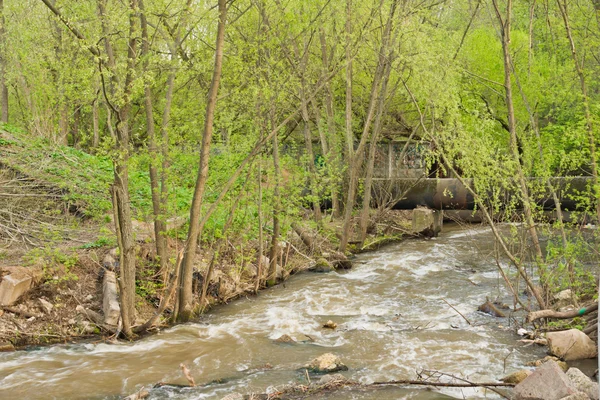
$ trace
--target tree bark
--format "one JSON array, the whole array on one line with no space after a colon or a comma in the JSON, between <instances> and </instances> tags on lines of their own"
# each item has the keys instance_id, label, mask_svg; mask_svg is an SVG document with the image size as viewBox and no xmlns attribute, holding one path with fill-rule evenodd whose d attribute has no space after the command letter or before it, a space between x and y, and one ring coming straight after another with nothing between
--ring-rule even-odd
<instances>
[{"instance_id":1,"label":"tree bark","mask_svg":"<svg viewBox=\"0 0 600 400\"><path fill-rule=\"evenodd\" d=\"M271 244L269 256L270 263L267 281L267 286L273 286L277 281L277 266L279 251L279 246L280 224L279 215L281 210L280 189L280 179L281 173L279 155L279 148L278 135L274 135L272 141L273 150L272 151L275 183L273 197L273 232L271 238ZM271 126L274 124L273 117L274 110L271 110Z\"/></svg>"},{"instance_id":2,"label":"tree bark","mask_svg":"<svg viewBox=\"0 0 600 400\"><path fill-rule=\"evenodd\" d=\"M377 146L382 127L382 122L383 112L385 108L385 100L387 93L387 88L391 71L393 54L390 54L385 66L384 76L377 106L377 113L374 125L372 138L369 148L369 154L364 185L363 203L360 218L360 234L361 248L364 243L367 233L369 221L372 185L374 172L374 164Z\"/></svg>"},{"instance_id":3,"label":"tree bark","mask_svg":"<svg viewBox=\"0 0 600 400\"><path fill-rule=\"evenodd\" d=\"M567 6L567 2L561 3L561 0L556 0L564 23L567 37L569 41L571 53L579 80L582 94L586 125L588 133L588 139L590 151L592 175L594 186L596 202L596 211L599 224L600 222L600 186L599 182L594 128L592 116L590 108L588 90L583 64L578 58L576 46L573 37L569 21Z\"/></svg>"},{"instance_id":4,"label":"tree bark","mask_svg":"<svg viewBox=\"0 0 600 400\"><path fill-rule=\"evenodd\" d=\"M516 118L514 108L511 77L512 62L510 52L510 37L512 10L512 0L507 1L505 17L503 19L500 11L497 0L492 0L498 21L500 25L501 38L503 53L504 75L505 99L507 108L509 132L510 132L510 149L514 161L523 203L523 208L528 231L532 241L535 253L534 256L537 264L542 286L545 287L547 282L544 260L537 231L533 217L532 204L529 195L529 191L521 163L521 158L518 147L518 139L516 125Z\"/></svg>"},{"instance_id":5,"label":"tree bark","mask_svg":"<svg viewBox=\"0 0 600 400\"><path fill-rule=\"evenodd\" d=\"M156 140L155 127L155 122L153 114L153 96L149 81L145 78L144 83L144 93L145 111L148 140L148 149L150 157L149 170L153 216L155 243L156 250L163 279L168 275L167 266L168 255L167 250L167 245L166 204L162 201L166 199L162 195L160 187L160 181L164 181L162 178L167 171L163 170L159 174L157 166L159 158L159 153ZM143 0L138 0L139 2L142 43L141 55L143 62L143 69L146 73L149 68L149 55L150 45L148 35L147 19Z\"/></svg>"},{"instance_id":6,"label":"tree bark","mask_svg":"<svg viewBox=\"0 0 600 400\"><path fill-rule=\"evenodd\" d=\"M7 62L6 49L5 19L4 12L4 0L0 0L0 121L8 124L9 112L9 104L8 89L6 81Z\"/></svg>"},{"instance_id":7,"label":"tree bark","mask_svg":"<svg viewBox=\"0 0 600 400\"><path fill-rule=\"evenodd\" d=\"M206 108L206 114L201 146L199 167L192 204L190 211L190 224L184 251L184 258L182 264L180 276L179 303L179 314L177 318L181 321L187 321L192 317L193 305L192 283L193 273L193 261L200 231L200 216L203 196L208 175L208 166L213 129L214 115L221 76L227 7L226 0L219 0L218 5L219 16L215 52L215 61L212 79L208 94L208 102Z\"/></svg>"},{"instance_id":8,"label":"tree bark","mask_svg":"<svg viewBox=\"0 0 600 400\"><path fill-rule=\"evenodd\" d=\"M339 143L337 136L337 131L335 122L334 101L333 92L329 80L325 86L325 94L324 99L327 118L327 134L325 138L327 146L327 150L324 154L329 170L329 176L332 181L330 186L332 201L332 209L333 217L340 217L339 184L337 174L340 168L340 161L337 151ZM324 76L330 73L330 68L327 47L327 42L324 29L321 26L320 31L321 52L324 74ZM332 166L334 167L332 174Z\"/></svg>"},{"instance_id":9,"label":"tree bark","mask_svg":"<svg viewBox=\"0 0 600 400\"><path fill-rule=\"evenodd\" d=\"M352 0L346 0L346 23L345 27L346 39L346 75L345 79L346 85L346 97L345 120L345 130L347 158L348 161L352 160L354 153L354 136L352 128L352 80L353 70L351 49L352 39Z\"/></svg>"},{"instance_id":10,"label":"tree bark","mask_svg":"<svg viewBox=\"0 0 600 400\"><path fill-rule=\"evenodd\" d=\"M373 79L370 96L367 114L365 120L361 137L359 144L353 157L350 158L349 169L350 178L348 184L349 185L344 212L344 218L339 247L339 252L345 252L350 235L352 215L356 197L360 168L364 159L364 152L365 146L370 136L370 129L374 114L382 80L385 72L385 66L387 54L387 50L393 26L393 20L397 6L397 0L393 0L390 9L380 47L377 66Z\"/></svg>"}]
</instances>

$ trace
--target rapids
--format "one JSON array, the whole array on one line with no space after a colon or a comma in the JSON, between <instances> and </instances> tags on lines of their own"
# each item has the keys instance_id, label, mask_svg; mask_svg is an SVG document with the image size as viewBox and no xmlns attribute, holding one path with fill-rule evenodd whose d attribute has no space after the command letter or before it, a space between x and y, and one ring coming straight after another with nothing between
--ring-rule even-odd
<instances>
[{"instance_id":1,"label":"rapids","mask_svg":"<svg viewBox=\"0 0 600 400\"><path fill-rule=\"evenodd\" d=\"M219 399L229 393L265 393L288 383L304 383L306 378L298 369L315 357L327 352L337 354L350 369L343 375L363 383L401 379L414 379L418 371L424 369L441 371L475 381L492 381L523 367L525 363L545 356L543 347L520 345L508 319L493 318L475 310L488 297L510 302L496 269L493 257L493 239L490 231L480 227L466 231L446 226L440 237L429 240L408 240L371 253L359 255L353 270L323 274L306 273L294 277L282 285L260 292L258 296L240 300L217 308L197 322L176 326L131 344L71 344L0 354L0 399L117 399L158 382L186 384L179 368L180 362L187 365L198 384L214 383L193 388L151 390L150 399ZM421 389L384 388L370 391L344 391L317 398L340 399L422 399L495 397L492 392L479 389L445 389L438 392ZM315 339L313 343L282 344L273 341L285 333L296 338L306 334ZM335 331L320 328L329 319L339 324ZM451 304L470 321L471 325L443 301Z\"/></svg>"}]
</instances>

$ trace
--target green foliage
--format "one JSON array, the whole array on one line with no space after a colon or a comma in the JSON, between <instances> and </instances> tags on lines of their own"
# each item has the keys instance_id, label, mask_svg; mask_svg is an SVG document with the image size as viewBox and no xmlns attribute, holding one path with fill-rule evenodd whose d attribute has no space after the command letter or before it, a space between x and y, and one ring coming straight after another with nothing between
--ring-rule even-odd
<instances>
[{"instance_id":1,"label":"green foliage","mask_svg":"<svg viewBox=\"0 0 600 400\"><path fill-rule=\"evenodd\" d=\"M79 263L79 257L75 252L68 254L57 248L49 246L35 249L28 252L24 259L27 265L38 268L42 268L44 280L58 285L64 283L79 280L78 276L71 270Z\"/></svg>"}]
</instances>

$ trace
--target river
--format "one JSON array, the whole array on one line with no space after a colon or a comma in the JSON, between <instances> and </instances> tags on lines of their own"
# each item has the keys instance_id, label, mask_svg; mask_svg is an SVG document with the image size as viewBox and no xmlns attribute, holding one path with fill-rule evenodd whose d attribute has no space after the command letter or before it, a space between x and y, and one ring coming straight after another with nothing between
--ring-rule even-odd
<instances>
[{"instance_id":1,"label":"river","mask_svg":"<svg viewBox=\"0 0 600 400\"><path fill-rule=\"evenodd\" d=\"M151 399L219 399L229 393L263 393L288 383L305 383L305 376L297 370L315 357L327 352L337 354L349 368L343 375L363 383L401 379L415 379L417 371L424 369L441 371L475 381L495 380L510 372L523 368L525 363L544 356L544 347L520 345L507 318L495 318L477 311L477 307L488 297L510 302L497 273L493 257L493 237L488 229L481 227L464 230L454 227L446 228L441 235L431 240L409 240L386 247L376 252L359 255L353 270L323 274L306 273L293 277L283 285L262 291L258 296L240 300L217 308L198 322L176 326L131 344L73 344L0 354L0 399L116 399L159 382L186 383L179 369L180 362L187 365L198 384L220 381L209 385L182 389L156 389L151 391ZM495 397L493 393L477 389L445 389L440 392L417 389L387 388L375 391L345 391L324 397L330 399L422 399ZM274 341L284 333L296 338L306 334L315 339L313 343L282 344ZM321 328L329 319L339 324L335 331ZM443 301L453 305L471 324Z\"/></svg>"}]
</instances>

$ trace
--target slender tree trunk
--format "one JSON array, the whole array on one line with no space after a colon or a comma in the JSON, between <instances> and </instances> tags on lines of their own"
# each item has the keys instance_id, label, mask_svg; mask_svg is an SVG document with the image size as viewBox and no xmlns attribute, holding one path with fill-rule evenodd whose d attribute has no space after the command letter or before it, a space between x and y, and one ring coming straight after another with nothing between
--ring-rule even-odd
<instances>
[{"instance_id":1,"label":"slender tree trunk","mask_svg":"<svg viewBox=\"0 0 600 400\"><path fill-rule=\"evenodd\" d=\"M393 26L393 20L397 6L397 0L393 0L390 9L390 13L387 20L379 52L378 63L374 74L367 113L364 124L360 142L354 155L350 160L350 178L348 183L349 187L345 205L344 218L339 247L339 251L345 252L348 242L350 234L352 214L356 199L356 195L360 170L364 157L364 152L365 146L370 136L370 129L375 110L381 83L385 72L385 66L387 54L387 50Z\"/></svg>"},{"instance_id":2,"label":"slender tree trunk","mask_svg":"<svg viewBox=\"0 0 600 400\"><path fill-rule=\"evenodd\" d=\"M184 258L182 264L182 272L180 276L179 307L179 320L186 321L191 319L193 308L192 280L193 276L193 262L200 232L199 228L202 200L208 175L208 165L213 128L214 115L221 76L227 7L227 0L219 0L218 5L219 16L215 54L215 62L212 80L209 90L205 121L201 147L199 167L192 204L190 211L190 224L184 251Z\"/></svg>"},{"instance_id":3,"label":"slender tree trunk","mask_svg":"<svg viewBox=\"0 0 600 400\"><path fill-rule=\"evenodd\" d=\"M69 121L69 108L67 104L66 105L67 99L63 95L63 103L59 105L59 135L57 143L61 145L68 146Z\"/></svg>"},{"instance_id":4,"label":"slender tree trunk","mask_svg":"<svg viewBox=\"0 0 600 400\"><path fill-rule=\"evenodd\" d=\"M315 160L312 142L312 137L309 123L310 119L308 112L307 102L305 94L304 84L302 84L301 93L301 98L302 108L301 113L303 121L303 132L308 160L308 166L311 178L309 185L312 199L313 211L315 219L318 223L321 219L321 213L318 195L316 188L317 183L316 181L317 177L315 165Z\"/></svg>"},{"instance_id":5,"label":"slender tree trunk","mask_svg":"<svg viewBox=\"0 0 600 400\"><path fill-rule=\"evenodd\" d=\"M354 136L352 128L352 78L353 72L351 48L352 40L352 0L346 0L346 24L345 28L346 34L346 95L345 122L345 128L347 159L348 161L352 160L354 153Z\"/></svg>"},{"instance_id":6,"label":"slender tree trunk","mask_svg":"<svg viewBox=\"0 0 600 400\"><path fill-rule=\"evenodd\" d=\"M332 180L330 187L331 192L333 217L340 217L339 189L338 178L335 174L340 170L340 160L337 151L339 142L337 138L337 133L335 121L333 92L329 81L327 81L325 88L325 94L324 99L327 118L327 132L326 139L328 146L327 152L323 152L328 165L329 171L329 175ZM321 52L324 74L324 76L330 73L329 59L327 49L327 42L324 29L321 26L320 33ZM332 165L335 167L332 175Z\"/></svg>"},{"instance_id":7,"label":"slender tree trunk","mask_svg":"<svg viewBox=\"0 0 600 400\"><path fill-rule=\"evenodd\" d=\"M8 90L6 82L7 61L6 52L5 20L4 13L4 0L0 0L0 122L8 123L9 112L8 101L9 103Z\"/></svg>"},{"instance_id":8,"label":"slender tree trunk","mask_svg":"<svg viewBox=\"0 0 600 400\"><path fill-rule=\"evenodd\" d=\"M72 142L73 147L78 147L80 140L79 132L81 120L81 105L77 104L74 111L73 116L73 123L71 128L71 132Z\"/></svg>"},{"instance_id":9,"label":"slender tree trunk","mask_svg":"<svg viewBox=\"0 0 600 400\"><path fill-rule=\"evenodd\" d=\"M166 209L161 193L159 172L157 166L159 158L159 152L156 140L155 127L155 123L153 113L153 96L149 81L145 78L144 83L144 92L145 110L148 139L148 148L150 156L149 171L152 203L153 207L153 214L155 245L163 278L167 276L167 262L168 258L167 249L167 232L166 217L165 213ZM144 65L144 71L147 72L149 68L149 53L150 45L148 35L147 21L146 17L144 4L142 0L139 0L141 33L142 37L142 48L141 55ZM163 177L166 171L161 171Z\"/></svg>"},{"instance_id":10,"label":"slender tree trunk","mask_svg":"<svg viewBox=\"0 0 600 400\"><path fill-rule=\"evenodd\" d=\"M264 241L263 226L262 203L262 199L263 195L262 190L262 161L263 160L259 159L257 167L257 174L258 194L257 204L258 228L259 228L258 237L259 245L258 243L257 264L257 274L255 284L255 294L260 289L262 280L263 268L267 268L268 266L263 265Z\"/></svg>"},{"instance_id":11,"label":"slender tree trunk","mask_svg":"<svg viewBox=\"0 0 600 400\"><path fill-rule=\"evenodd\" d=\"M100 137L99 132L99 121L98 98L96 98L92 103L92 123L93 127L92 148L94 150L98 148L99 144Z\"/></svg>"},{"instance_id":12,"label":"slender tree trunk","mask_svg":"<svg viewBox=\"0 0 600 400\"><path fill-rule=\"evenodd\" d=\"M363 203L360 218L360 237L361 245L364 244L366 237L369 223L369 219L371 198L372 184L374 172L374 164L377 146L382 127L382 119L385 106L385 101L387 93L387 88L391 71L393 54L390 54L385 66L385 71L382 86L377 106L377 113L373 129L373 133L369 149L369 155L367 165L366 175L364 185Z\"/></svg>"},{"instance_id":13,"label":"slender tree trunk","mask_svg":"<svg viewBox=\"0 0 600 400\"><path fill-rule=\"evenodd\" d=\"M274 135L272 141L273 150L272 151L275 183L273 197L273 232L271 238L271 244L269 256L270 263L267 284L269 286L273 286L277 281L277 267L279 252L280 223L279 216L281 207L280 204L280 180L281 172L280 168L279 151L278 135ZM270 116L271 128L274 124L274 110L271 110Z\"/></svg>"},{"instance_id":14,"label":"slender tree trunk","mask_svg":"<svg viewBox=\"0 0 600 400\"><path fill-rule=\"evenodd\" d=\"M596 204L596 211L599 224L600 222L600 186L599 182L594 128L592 116L590 108L588 90L583 64L578 58L576 46L573 37L569 21L567 6L567 2L562 3L561 0L556 0L563 19L567 36L570 46L572 56L580 84L582 94L586 125L588 133L588 138L591 160L592 177L594 185Z\"/></svg>"},{"instance_id":15,"label":"slender tree trunk","mask_svg":"<svg viewBox=\"0 0 600 400\"><path fill-rule=\"evenodd\" d=\"M543 264L544 260L533 215L532 206L526 180L521 163L521 158L519 153L517 132L512 90L511 73L512 62L509 48L510 42L511 19L512 13L512 0L507 0L506 14L503 19L498 5L497 0L492 0L501 29L501 37L503 53L505 97L507 107L508 121L510 136L510 147L516 170L518 183L520 187L527 229L531 238L534 249L536 262L538 265L542 286L546 286L546 273Z\"/></svg>"}]
</instances>

